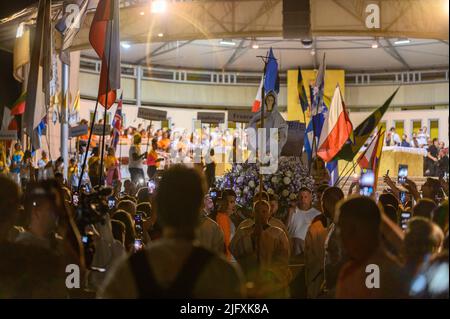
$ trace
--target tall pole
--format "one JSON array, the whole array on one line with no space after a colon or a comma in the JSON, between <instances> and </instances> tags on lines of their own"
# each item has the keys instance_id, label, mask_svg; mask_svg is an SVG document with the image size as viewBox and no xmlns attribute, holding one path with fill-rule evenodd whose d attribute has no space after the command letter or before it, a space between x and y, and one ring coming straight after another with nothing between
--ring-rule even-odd
<instances>
[{"instance_id":1,"label":"tall pole","mask_svg":"<svg viewBox=\"0 0 450 319\"><path fill-rule=\"evenodd\" d=\"M107 61L108 62L107 67L108 67L107 72L106 87L105 96L104 115L102 137L101 141L100 160L100 183L103 187L104 183L103 181L104 173L103 175L104 165L104 154L105 144L106 126L108 99L109 84L110 66L111 47L112 37L112 32L109 32L108 58ZM112 20L108 20L109 28L111 28L112 24Z\"/></svg>"},{"instance_id":2,"label":"tall pole","mask_svg":"<svg viewBox=\"0 0 450 319\"><path fill-rule=\"evenodd\" d=\"M68 116L68 96L69 80L69 76L70 68L68 64L62 63L62 78L61 85L62 97L61 110L60 121L61 125L60 132L60 145L61 156L63 159L64 166L63 167L63 175L66 180L68 176L68 141L69 137Z\"/></svg>"},{"instance_id":3,"label":"tall pole","mask_svg":"<svg viewBox=\"0 0 450 319\"><path fill-rule=\"evenodd\" d=\"M267 63L268 63L267 58L264 61L263 84L261 88L261 126L263 134L260 135L262 135L259 141L259 143L257 143L257 151L256 155L258 156L258 147L259 145L259 149L263 144L263 139L264 141L266 140L266 136L264 128L265 128L264 118L265 106L265 84L264 86ZM260 185L260 189L259 191L261 195L264 190L263 179L263 175L261 172L261 167L263 163L262 161L265 155L265 153L267 145L266 146L264 142L264 153L261 152L262 155L260 159L259 157L260 165L260 174L259 179ZM262 196L259 197L262 199Z\"/></svg>"}]
</instances>

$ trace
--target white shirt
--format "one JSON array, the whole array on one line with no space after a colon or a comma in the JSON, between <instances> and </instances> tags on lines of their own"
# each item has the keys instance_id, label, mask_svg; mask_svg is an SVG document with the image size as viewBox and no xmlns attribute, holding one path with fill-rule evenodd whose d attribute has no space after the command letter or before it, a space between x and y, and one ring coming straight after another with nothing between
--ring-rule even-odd
<instances>
[{"instance_id":1,"label":"white shirt","mask_svg":"<svg viewBox=\"0 0 450 319\"><path fill-rule=\"evenodd\" d=\"M420 147L425 146L427 145L428 141L428 136L429 138L428 134L424 133L421 133L417 135L417 140Z\"/></svg>"},{"instance_id":2,"label":"white shirt","mask_svg":"<svg viewBox=\"0 0 450 319\"><path fill-rule=\"evenodd\" d=\"M401 140L399 135L395 132L394 131L392 138L393 141L395 145L397 145L401 144Z\"/></svg>"},{"instance_id":3,"label":"white shirt","mask_svg":"<svg viewBox=\"0 0 450 319\"><path fill-rule=\"evenodd\" d=\"M134 160L133 157L133 153L136 153L138 157L139 156L141 155L140 146L134 145L132 145L129 150L129 168L143 168L142 160L140 157L138 160Z\"/></svg>"},{"instance_id":4,"label":"white shirt","mask_svg":"<svg viewBox=\"0 0 450 319\"><path fill-rule=\"evenodd\" d=\"M308 229L312 221L316 216L320 214L320 212L314 208L312 208L306 211L296 208L289 221L287 226L289 235L292 238L297 238L305 240Z\"/></svg>"}]
</instances>

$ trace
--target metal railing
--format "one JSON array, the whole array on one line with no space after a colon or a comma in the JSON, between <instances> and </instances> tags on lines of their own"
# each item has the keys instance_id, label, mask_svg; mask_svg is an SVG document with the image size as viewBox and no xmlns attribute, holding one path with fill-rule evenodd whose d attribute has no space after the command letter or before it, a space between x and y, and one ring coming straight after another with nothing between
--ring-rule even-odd
<instances>
[{"instance_id":1,"label":"metal railing","mask_svg":"<svg viewBox=\"0 0 450 319\"><path fill-rule=\"evenodd\" d=\"M261 80L261 73L255 72L227 72L200 70L177 69L153 67L141 66L142 74L142 79L148 80L177 83L184 83L210 85L258 86ZM345 82L347 86L358 86L408 84L437 83L449 82L448 69L437 69L435 70L424 70L397 72L361 73L346 73L345 78ZM99 60L82 57L80 63L80 71L90 73L100 73L101 62ZM128 78L137 78L138 65L126 64L121 64L122 76ZM287 81L287 77L286 73L280 73L280 85L285 86Z\"/></svg>"}]
</instances>

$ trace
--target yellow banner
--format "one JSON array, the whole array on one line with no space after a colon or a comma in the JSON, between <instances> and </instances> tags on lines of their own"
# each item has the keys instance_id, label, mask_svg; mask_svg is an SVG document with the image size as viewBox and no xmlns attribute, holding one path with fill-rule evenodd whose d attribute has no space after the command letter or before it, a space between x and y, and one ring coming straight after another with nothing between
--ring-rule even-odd
<instances>
[{"instance_id":1,"label":"yellow banner","mask_svg":"<svg viewBox=\"0 0 450 319\"><path fill-rule=\"evenodd\" d=\"M297 85L298 77L298 70L288 70L287 77L287 97L288 121L299 121L303 123L306 121L300 105ZM335 89L336 85L339 84L343 96L345 96L345 70L325 70L325 76L324 99L326 104L329 105ZM314 85L317 73L315 70L302 70L303 83L309 101L310 99L310 92L309 85ZM310 114L305 114L308 119Z\"/></svg>"}]
</instances>

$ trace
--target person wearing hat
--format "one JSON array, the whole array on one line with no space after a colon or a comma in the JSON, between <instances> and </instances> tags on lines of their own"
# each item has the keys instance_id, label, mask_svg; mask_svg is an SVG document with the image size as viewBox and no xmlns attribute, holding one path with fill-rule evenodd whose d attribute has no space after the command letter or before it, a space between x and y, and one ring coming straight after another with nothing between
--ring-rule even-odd
<instances>
[{"instance_id":1,"label":"person wearing hat","mask_svg":"<svg viewBox=\"0 0 450 319\"><path fill-rule=\"evenodd\" d=\"M132 182L136 185L144 183L145 178L143 168L143 159L147 157L147 153L141 153L141 149L140 145L142 140L140 133L136 133L133 137L133 144L129 150L129 162L128 166Z\"/></svg>"}]
</instances>

